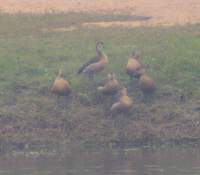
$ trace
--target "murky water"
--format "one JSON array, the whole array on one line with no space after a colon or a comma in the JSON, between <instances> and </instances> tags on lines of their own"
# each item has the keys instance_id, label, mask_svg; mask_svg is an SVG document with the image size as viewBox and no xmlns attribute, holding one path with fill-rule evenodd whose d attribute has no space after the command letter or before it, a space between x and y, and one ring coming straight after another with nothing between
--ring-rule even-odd
<instances>
[{"instance_id":1,"label":"murky water","mask_svg":"<svg viewBox=\"0 0 200 175\"><path fill-rule=\"evenodd\" d=\"M0 157L0 175L159 175L200 175L200 148L187 148L175 147L173 148L163 148L154 150L150 148L140 149L109 150L91 151L74 151L65 155L45 156L22 156L22 155L14 157Z\"/></svg>"}]
</instances>

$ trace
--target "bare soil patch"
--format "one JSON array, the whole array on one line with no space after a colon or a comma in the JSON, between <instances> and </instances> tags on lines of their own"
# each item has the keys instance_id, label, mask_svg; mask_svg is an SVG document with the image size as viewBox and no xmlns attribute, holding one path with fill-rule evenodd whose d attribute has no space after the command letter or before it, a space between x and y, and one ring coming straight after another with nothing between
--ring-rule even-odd
<instances>
[{"instance_id":1,"label":"bare soil patch","mask_svg":"<svg viewBox=\"0 0 200 175\"><path fill-rule=\"evenodd\" d=\"M0 10L4 12L13 13L33 13L58 12L89 12L94 13L92 12L105 13L123 13L135 15L149 16L153 17L151 19L145 22L143 20L140 25L154 25L152 26L161 25L181 25L198 23L200 20L200 1L198 0L137 0L126 0L122 1L110 0L65 0L36 0L32 1L28 0L0 0ZM135 24L129 24L134 25Z\"/></svg>"}]
</instances>

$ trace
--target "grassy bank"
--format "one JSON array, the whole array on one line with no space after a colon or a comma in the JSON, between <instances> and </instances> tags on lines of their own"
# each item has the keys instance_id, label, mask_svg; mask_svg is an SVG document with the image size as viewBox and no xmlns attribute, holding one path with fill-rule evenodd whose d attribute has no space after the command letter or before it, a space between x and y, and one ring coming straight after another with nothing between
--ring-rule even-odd
<instances>
[{"instance_id":1,"label":"grassy bank","mask_svg":"<svg viewBox=\"0 0 200 175\"><path fill-rule=\"evenodd\" d=\"M108 145L129 144L140 144L156 142L191 140L198 140L200 135L199 97L200 93L200 25L181 27L159 28L149 28L141 27L129 29L120 27L114 28L82 27L82 23L87 22L110 21L119 19L123 21L141 19L141 17L119 16L108 15L72 14L22 15L16 15L0 14L0 21L0 100L0 142L2 149L18 149L38 147L45 145L58 146L72 143L77 145L86 144ZM109 110L113 100L95 93L95 83L90 82L82 76L77 76L76 72L80 65L95 54L95 40L102 40L105 44L105 50L110 62L105 71L96 77L96 81L103 79L106 73L111 71L116 72L117 77L128 87L129 93L134 100L135 105L130 114L111 116ZM147 72L155 79L158 88L154 97L147 101L141 100L140 96L141 92L136 87L136 82L128 78L124 69L129 55L134 47L142 52L142 62L148 67ZM63 68L66 76L70 82L73 90L71 96L64 100L65 108L57 107L57 98L48 91L59 68ZM62 28L66 29L73 25L75 30L63 32L55 29Z\"/></svg>"}]
</instances>

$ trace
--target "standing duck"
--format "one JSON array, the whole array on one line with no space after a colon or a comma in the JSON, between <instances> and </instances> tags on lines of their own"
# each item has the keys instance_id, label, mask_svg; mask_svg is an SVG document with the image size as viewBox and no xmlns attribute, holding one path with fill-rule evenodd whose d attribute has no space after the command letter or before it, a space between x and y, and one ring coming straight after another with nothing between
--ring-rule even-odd
<instances>
[{"instance_id":1,"label":"standing duck","mask_svg":"<svg viewBox=\"0 0 200 175\"><path fill-rule=\"evenodd\" d=\"M128 112L131 108L133 105L133 100L129 97L127 93L127 89L124 87L123 87L120 92L120 95L118 101L112 105L111 110L111 112Z\"/></svg>"},{"instance_id":2,"label":"standing duck","mask_svg":"<svg viewBox=\"0 0 200 175\"><path fill-rule=\"evenodd\" d=\"M156 84L154 80L149 76L146 74L144 70L140 70L138 73L139 82L138 80L138 82L139 86L143 93L148 94L153 93L156 89Z\"/></svg>"},{"instance_id":3,"label":"standing duck","mask_svg":"<svg viewBox=\"0 0 200 175\"><path fill-rule=\"evenodd\" d=\"M103 86L99 86L97 89L97 91L102 93L105 94L114 94L119 90L120 86L120 84L117 80L114 73L109 74L111 73L109 73L107 76L107 79L104 85Z\"/></svg>"},{"instance_id":4,"label":"standing duck","mask_svg":"<svg viewBox=\"0 0 200 175\"><path fill-rule=\"evenodd\" d=\"M84 73L89 75L89 78L92 78L94 74L102 71L105 67L108 62L108 58L107 56L103 51L103 44L104 46L103 42L100 41L96 43L96 50L97 54L96 57L95 57L91 59L80 67L77 73L79 74Z\"/></svg>"},{"instance_id":5,"label":"standing duck","mask_svg":"<svg viewBox=\"0 0 200 175\"><path fill-rule=\"evenodd\" d=\"M64 79L64 75L63 70L60 69L56 78L51 88L51 92L57 95L58 96L65 96L69 94L71 90L70 86L68 81Z\"/></svg>"},{"instance_id":6,"label":"standing duck","mask_svg":"<svg viewBox=\"0 0 200 175\"><path fill-rule=\"evenodd\" d=\"M138 75L138 71L141 69L141 65L139 61L140 55L137 51L133 51L131 55L128 60L127 67L126 65L126 70L127 74L131 77L136 77L137 79Z\"/></svg>"}]
</instances>

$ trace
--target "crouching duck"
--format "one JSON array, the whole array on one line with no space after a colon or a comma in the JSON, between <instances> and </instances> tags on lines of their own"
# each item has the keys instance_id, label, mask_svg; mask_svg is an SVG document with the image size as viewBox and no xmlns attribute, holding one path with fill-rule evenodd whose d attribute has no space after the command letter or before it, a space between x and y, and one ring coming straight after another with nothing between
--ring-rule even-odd
<instances>
[{"instance_id":1,"label":"crouching duck","mask_svg":"<svg viewBox=\"0 0 200 175\"><path fill-rule=\"evenodd\" d=\"M97 89L97 91L102 93L105 94L113 94L117 93L120 88L120 84L116 78L114 73L109 74L107 75L107 79L104 85L103 86L99 86Z\"/></svg>"},{"instance_id":2,"label":"crouching duck","mask_svg":"<svg viewBox=\"0 0 200 175\"><path fill-rule=\"evenodd\" d=\"M135 51L134 50L128 60L128 62L126 68L126 73L131 77L136 77L137 79L138 75L138 72L141 68L141 63L140 65L139 58L140 56L138 52Z\"/></svg>"},{"instance_id":3,"label":"crouching duck","mask_svg":"<svg viewBox=\"0 0 200 175\"><path fill-rule=\"evenodd\" d=\"M64 96L68 95L71 91L71 89L68 81L64 79L64 75L63 70L60 69L56 78L51 88L51 92L57 95L58 96Z\"/></svg>"},{"instance_id":4,"label":"crouching duck","mask_svg":"<svg viewBox=\"0 0 200 175\"><path fill-rule=\"evenodd\" d=\"M80 67L77 73L80 74L82 73L90 75L89 76L89 78L93 78L93 75L97 73L102 71L105 67L108 62L108 58L106 54L103 51L103 46L104 46L103 42L100 41L96 43L96 49L97 55L93 58L91 59Z\"/></svg>"},{"instance_id":5,"label":"crouching duck","mask_svg":"<svg viewBox=\"0 0 200 175\"><path fill-rule=\"evenodd\" d=\"M117 112L127 112L132 108L133 104L133 100L129 97L127 93L127 89L124 87L123 87L120 92L120 95L118 101L112 105L111 110L112 113Z\"/></svg>"},{"instance_id":6,"label":"crouching duck","mask_svg":"<svg viewBox=\"0 0 200 175\"><path fill-rule=\"evenodd\" d=\"M146 74L144 70L140 70L138 73L138 79L139 79L138 81L139 87L142 91L143 93L148 94L153 93L156 89L156 84L154 80L149 76Z\"/></svg>"}]
</instances>

